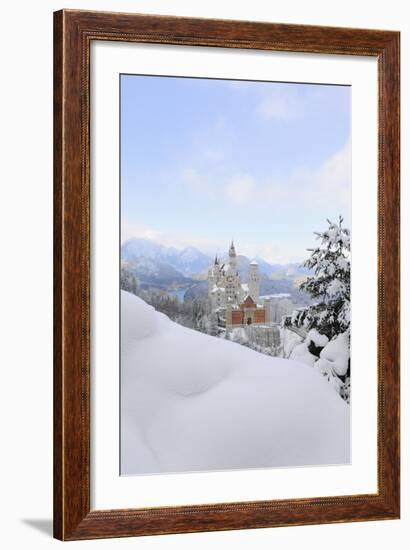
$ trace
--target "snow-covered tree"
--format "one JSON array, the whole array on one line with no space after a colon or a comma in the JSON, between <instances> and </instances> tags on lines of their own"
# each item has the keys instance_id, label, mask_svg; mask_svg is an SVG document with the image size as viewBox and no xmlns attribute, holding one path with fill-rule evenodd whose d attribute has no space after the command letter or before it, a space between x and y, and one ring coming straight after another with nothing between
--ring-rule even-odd
<instances>
[{"instance_id":1,"label":"snow-covered tree","mask_svg":"<svg viewBox=\"0 0 410 550\"><path fill-rule=\"evenodd\" d=\"M319 242L317 248L309 249L310 257L302 264L314 272L300 285L300 289L310 295L316 301L310 306L296 310L293 314L284 318L283 327L292 327L304 329L308 334L303 343L295 347L289 357L304 361L318 368L344 400L349 401L350 395L350 231L343 226L343 219L340 215L338 223L334 223L328 220L329 227L323 233L315 233Z\"/></svg>"},{"instance_id":2,"label":"snow-covered tree","mask_svg":"<svg viewBox=\"0 0 410 550\"><path fill-rule=\"evenodd\" d=\"M138 287L138 281L133 273L129 271L123 266L121 266L120 281L120 285L121 289L132 293L137 295Z\"/></svg>"},{"instance_id":3,"label":"snow-covered tree","mask_svg":"<svg viewBox=\"0 0 410 550\"><path fill-rule=\"evenodd\" d=\"M209 334L213 336L218 336L219 332L218 323L218 317L216 313L212 312L209 318Z\"/></svg>"},{"instance_id":4,"label":"snow-covered tree","mask_svg":"<svg viewBox=\"0 0 410 550\"><path fill-rule=\"evenodd\" d=\"M206 306L203 300L201 301L200 299L194 298L191 303L192 318L193 328L201 332L206 332L207 314Z\"/></svg>"},{"instance_id":5,"label":"snow-covered tree","mask_svg":"<svg viewBox=\"0 0 410 550\"><path fill-rule=\"evenodd\" d=\"M308 250L312 255L302 264L313 271L313 275L309 277L300 285L300 289L308 294L317 301L310 306L295 311L291 316L287 316L284 321L284 326L293 326L303 328L307 331L314 327L321 334L325 335L330 339L350 328L350 230L342 226L343 218L339 217L339 223L333 223L328 220L329 227L323 233L315 233L319 242L318 247Z\"/></svg>"}]
</instances>

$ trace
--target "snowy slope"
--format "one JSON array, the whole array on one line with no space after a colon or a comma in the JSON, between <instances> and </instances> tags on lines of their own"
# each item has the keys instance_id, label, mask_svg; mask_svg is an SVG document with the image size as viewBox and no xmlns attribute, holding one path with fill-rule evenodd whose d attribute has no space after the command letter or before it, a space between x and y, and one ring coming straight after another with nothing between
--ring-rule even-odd
<instances>
[{"instance_id":1,"label":"snowy slope","mask_svg":"<svg viewBox=\"0 0 410 550\"><path fill-rule=\"evenodd\" d=\"M337 464L349 462L349 408L317 372L305 365L293 361L268 357L234 343L199 333L174 323L132 294L122 292L121 439L122 474L135 474L323 464Z\"/></svg>"}]
</instances>

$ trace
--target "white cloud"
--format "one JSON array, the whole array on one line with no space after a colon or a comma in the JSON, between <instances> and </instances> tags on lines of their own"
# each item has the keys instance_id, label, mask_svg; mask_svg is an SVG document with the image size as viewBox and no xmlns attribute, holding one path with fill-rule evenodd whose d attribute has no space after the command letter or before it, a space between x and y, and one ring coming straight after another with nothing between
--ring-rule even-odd
<instances>
[{"instance_id":1,"label":"white cloud","mask_svg":"<svg viewBox=\"0 0 410 550\"><path fill-rule=\"evenodd\" d=\"M122 243L131 238L142 238L150 240L159 242L162 237L160 232L152 228L145 226L137 224L133 224L126 221L122 221L121 226L121 241Z\"/></svg>"},{"instance_id":2,"label":"white cloud","mask_svg":"<svg viewBox=\"0 0 410 550\"><path fill-rule=\"evenodd\" d=\"M226 203L227 208L239 209L250 206L257 209L262 205L272 209L272 215L279 209L300 216L306 211L318 210L324 217L341 214L345 217L346 224L350 225L351 177L351 145L348 141L340 150L331 155L316 168L297 167L283 179L268 178L260 180L249 174L233 172L235 175L217 178L206 172L193 167L187 168L182 172L182 182L190 191L198 194L200 200L221 201ZM188 246L193 246L210 255L226 253L228 244L225 234L218 240L191 234L166 234L151 227L123 222L122 227L122 242L132 237L139 237L159 242L166 246L182 249ZM298 261L304 257L304 245L301 250L295 243L281 243L282 239L278 236L279 245L264 241L262 235L260 240L237 243L238 253L251 257L259 256L272 263L286 263ZM228 240L235 235L235 226L230 231Z\"/></svg>"},{"instance_id":3,"label":"white cloud","mask_svg":"<svg viewBox=\"0 0 410 550\"><path fill-rule=\"evenodd\" d=\"M295 105L292 105L293 102L289 101L289 98L285 96L276 93L271 95L270 97L267 97L260 102L257 108L259 115L266 119L289 119L296 118L298 111L295 110Z\"/></svg>"},{"instance_id":4,"label":"white cloud","mask_svg":"<svg viewBox=\"0 0 410 550\"><path fill-rule=\"evenodd\" d=\"M301 106L302 101L297 88L282 83L272 82L260 82L255 87L255 82L239 81L232 81L227 85L232 91L249 97L253 103L253 110L256 106L256 113L261 117L265 119L289 119L299 117L303 112ZM311 88L309 91L310 95L315 91Z\"/></svg>"},{"instance_id":5,"label":"white cloud","mask_svg":"<svg viewBox=\"0 0 410 550\"><path fill-rule=\"evenodd\" d=\"M182 175L184 183L193 191L211 200L220 199L221 195L228 205L235 207L243 207L251 204L260 206L262 204L285 208L325 208L330 204L349 218L351 195L351 146L349 140L340 150L331 155L316 168L309 168L305 166L296 167L286 176L281 179L269 178L258 180L250 174L238 174L218 179L192 168L185 170Z\"/></svg>"},{"instance_id":6,"label":"white cloud","mask_svg":"<svg viewBox=\"0 0 410 550\"><path fill-rule=\"evenodd\" d=\"M123 221L121 228L121 242L123 243L127 240L133 238L142 238L156 242L168 247L173 247L181 250L191 245L204 253L213 257L216 253L220 256L226 255L229 247L230 241L214 240L208 238L190 234L189 236L166 233L166 234L147 226L133 224ZM251 258L260 257L269 262L282 264L296 262L300 261L302 257L291 254L288 248L284 251L279 245L268 242L260 242L242 241L236 243L237 253Z\"/></svg>"},{"instance_id":7,"label":"white cloud","mask_svg":"<svg viewBox=\"0 0 410 550\"><path fill-rule=\"evenodd\" d=\"M255 183L253 178L249 176L245 175L239 175L241 176L236 176L229 180L224 189L226 198L235 205L242 206L252 201L255 195Z\"/></svg>"},{"instance_id":8,"label":"white cloud","mask_svg":"<svg viewBox=\"0 0 410 550\"><path fill-rule=\"evenodd\" d=\"M193 246L206 253L214 254L215 250L219 250L220 246L220 242L207 238L200 237L192 235L188 236L168 233L165 233L148 226L133 224L126 221L123 221L121 225L121 242L123 243L127 240L133 238L142 238L156 242L168 247L174 247L178 249L182 249L188 246Z\"/></svg>"},{"instance_id":9,"label":"white cloud","mask_svg":"<svg viewBox=\"0 0 410 550\"><path fill-rule=\"evenodd\" d=\"M238 254L245 255L251 259L257 257L261 258L268 262L275 264L282 264L298 262L302 260L301 256L294 255L290 252L289 247L286 247L286 252L281 246L273 244L269 242L261 242L257 243L247 242L239 242L237 245L237 250Z\"/></svg>"},{"instance_id":10,"label":"white cloud","mask_svg":"<svg viewBox=\"0 0 410 550\"><path fill-rule=\"evenodd\" d=\"M345 216L346 221L350 220L351 200L351 145L349 140L341 149L330 156L319 166L314 169L308 169L304 167L299 167L290 175L286 184L281 186L283 192L282 201L290 203L296 199L299 204L303 204L308 208L316 208L324 209L331 206L333 210L337 209L339 213Z\"/></svg>"},{"instance_id":11,"label":"white cloud","mask_svg":"<svg viewBox=\"0 0 410 550\"><path fill-rule=\"evenodd\" d=\"M184 169L183 169L181 174L182 178L182 183L190 190L198 194L206 196L209 198L216 198L216 193L215 182L195 168L189 167Z\"/></svg>"},{"instance_id":12,"label":"white cloud","mask_svg":"<svg viewBox=\"0 0 410 550\"><path fill-rule=\"evenodd\" d=\"M257 106L257 112L259 116L267 120L274 119L290 120L291 119L300 119L311 115L314 110L321 105L324 96L323 89L319 86L312 86L308 89L295 86L286 86L285 88L281 87L266 88Z\"/></svg>"},{"instance_id":13,"label":"white cloud","mask_svg":"<svg viewBox=\"0 0 410 550\"><path fill-rule=\"evenodd\" d=\"M225 184L225 197L233 206L242 206L248 204L265 204L283 208L325 208L331 204L333 210L337 209L348 218L350 214L351 198L351 149L350 142L347 142L344 147L327 158L324 162L314 169L301 166L294 169L288 176L281 179L270 178L262 181L257 181L249 175L236 177Z\"/></svg>"},{"instance_id":14,"label":"white cloud","mask_svg":"<svg viewBox=\"0 0 410 550\"><path fill-rule=\"evenodd\" d=\"M320 196L322 204L330 196L338 204L345 209L350 209L351 199L351 144L349 140L344 147L326 160L321 166L317 172L313 174L312 178L317 194Z\"/></svg>"}]
</instances>

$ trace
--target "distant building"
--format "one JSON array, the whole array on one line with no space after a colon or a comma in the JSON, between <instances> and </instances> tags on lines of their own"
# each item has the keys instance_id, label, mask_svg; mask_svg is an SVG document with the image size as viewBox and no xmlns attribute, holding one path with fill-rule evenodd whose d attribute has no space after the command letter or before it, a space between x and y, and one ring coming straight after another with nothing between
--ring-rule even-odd
<instances>
[{"instance_id":1,"label":"distant building","mask_svg":"<svg viewBox=\"0 0 410 550\"><path fill-rule=\"evenodd\" d=\"M236 306L227 303L225 317L227 326L239 326L258 324L264 324L267 322L266 313L267 313L265 307L256 304L250 295L247 295L243 302Z\"/></svg>"},{"instance_id":2,"label":"distant building","mask_svg":"<svg viewBox=\"0 0 410 550\"><path fill-rule=\"evenodd\" d=\"M217 314L221 323L228 327L270 323L270 302L268 297L263 304L259 304L260 276L257 261L252 261L249 266L247 283L242 283L237 267L237 258L233 240L229 248L228 263L220 263L216 255L214 263L208 270L208 295L212 312Z\"/></svg>"},{"instance_id":3,"label":"distant building","mask_svg":"<svg viewBox=\"0 0 410 550\"><path fill-rule=\"evenodd\" d=\"M294 311L297 306L293 301L290 294L286 293L279 293L277 294L272 294L265 296L261 296L261 301L262 299L266 302L269 302L269 316L271 321L275 323L281 323L283 317L290 314Z\"/></svg>"}]
</instances>

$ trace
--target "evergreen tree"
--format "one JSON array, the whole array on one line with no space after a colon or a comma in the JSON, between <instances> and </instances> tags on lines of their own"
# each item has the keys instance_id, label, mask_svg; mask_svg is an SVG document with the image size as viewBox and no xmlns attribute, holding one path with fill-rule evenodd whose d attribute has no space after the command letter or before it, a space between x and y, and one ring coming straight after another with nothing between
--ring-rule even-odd
<instances>
[{"instance_id":1,"label":"evergreen tree","mask_svg":"<svg viewBox=\"0 0 410 550\"><path fill-rule=\"evenodd\" d=\"M121 266L120 281L120 285L121 289L137 295L138 291L138 282L134 274L129 271L123 266Z\"/></svg>"},{"instance_id":2,"label":"evergreen tree","mask_svg":"<svg viewBox=\"0 0 410 550\"><path fill-rule=\"evenodd\" d=\"M329 226L326 231L316 234L319 244L315 249L309 249L310 256L303 265L313 271L313 275L309 277L300 285L300 289L317 301L308 307L298 309L290 316L284 317L283 324L285 328L291 326L304 329L307 333L307 337L301 345L296 347L299 353L305 348L305 352L318 358L315 362L315 367L327 378L329 382L345 401L350 402L350 360L349 356L350 330L350 231L343 226L343 219L340 215L338 223L333 223L327 219ZM328 343L323 346L322 339L323 335L327 337ZM317 334L316 339L309 337L313 334Z\"/></svg>"},{"instance_id":3,"label":"evergreen tree","mask_svg":"<svg viewBox=\"0 0 410 550\"><path fill-rule=\"evenodd\" d=\"M327 219L329 225L328 229L321 233L315 233L320 244L314 249L309 249L311 256L302 264L315 272L300 285L300 289L318 301L310 306L297 310L290 316L285 317L284 326L293 326L307 330L314 328L321 334L326 335L329 340L349 329L350 325L350 231L342 225L343 219L340 215L338 223L333 223Z\"/></svg>"},{"instance_id":4,"label":"evergreen tree","mask_svg":"<svg viewBox=\"0 0 410 550\"><path fill-rule=\"evenodd\" d=\"M212 313L211 313L209 321L210 321L209 326L209 334L213 336L217 336L219 334L218 321L218 317L216 313L214 312Z\"/></svg>"}]
</instances>

